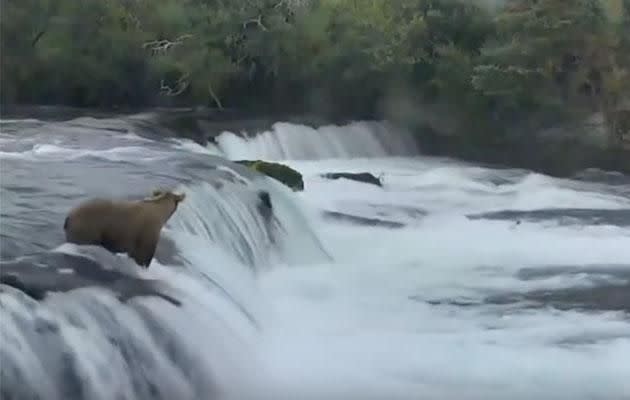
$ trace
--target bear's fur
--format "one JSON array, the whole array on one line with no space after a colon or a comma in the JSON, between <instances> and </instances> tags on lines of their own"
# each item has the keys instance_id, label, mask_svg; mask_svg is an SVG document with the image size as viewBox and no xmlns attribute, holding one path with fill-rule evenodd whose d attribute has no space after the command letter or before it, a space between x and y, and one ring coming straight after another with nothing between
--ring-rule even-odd
<instances>
[{"instance_id":1,"label":"bear's fur","mask_svg":"<svg viewBox=\"0 0 630 400\"><path fill-rule=\"evenodd\" d=\"M91 245L99 245L113 253L126 253L140 266L147 268L153 259L162 228L176 210L179 203L184 200L186 194L176 194L170 191L154 190L152 197L137 201L117 201L101 199L94 199L81 204L70 211L64 222L64 229L67 242L76 244Z\"/></svg>"}]
</instances>

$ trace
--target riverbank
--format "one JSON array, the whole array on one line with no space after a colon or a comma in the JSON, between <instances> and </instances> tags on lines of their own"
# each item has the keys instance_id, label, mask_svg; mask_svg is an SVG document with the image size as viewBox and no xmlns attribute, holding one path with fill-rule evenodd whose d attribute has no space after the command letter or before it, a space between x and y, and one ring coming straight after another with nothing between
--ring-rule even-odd
<instances>
[{"instance_id":1,"label":"riverbank","mask_svg":"<svg viewBox=\"0 0 630 400\"><path fill-rule=\"evenodd\" d=\"M521 135L496 143L490 143L486 145L471 143L467 138L460 135L448 135L437 132L429 126L415 130L415 135L422 147L423 154L453 157L468 161L483 163L497 167L502 166L514 168L523 168L557 177L571 177L583 170L591 168L626 173L630 173L630 148L609 148L573 135L564 135L559 132L555 135L546 135L542 132L532 132L527 135Z\"/></svg>"},{"instance_id":2,"label":"riverbank","mask_svg":"<svg viewBox=\"0 0 630 400\"><path fill-rule=\"evenodd\" d=\"M595 124L589 126L582 124L579 128L561 127L533 132L521 131L502 141L482 143L471 139L466 132L437 128L428 123L423 125L412 125L402 121L391 121L396 125L411 132L422 154L451 157L498 166L525 168L557 177L573 176L583 170L591 168L630 173L630 150L621 148L613 150L605 148L601 132L602 126ZM203 107L153 108L117 110L33 105L13 105L2 107L2 119L35 118L48 121L62 121L81 117L104 118L122 117L132 119L136 124L156 127L166 135L190 139L203 146L216 140L217 136L226 131L245 136L254 136L262 132L271 130L276 122L287 122L315 128L330 125L345 125L351 122L350 118L338 119L317 115L298 115L287 113L279 113L272 115L249 111L232 109L221 110ZM449 121L445 115L442 120ZM434 115L434 120L441 120Z\"/></svg>"},{"instance_id":3,"label":"riverbank","mask_svg":"<svg viewBox=\"0 0 630 400\"><path fill-rule=\"evenodd\" d=\"M630 0L577 1L569 7L561 1L494 4L454 0L405 0L401 2L375 2L369 7L358 7L355 1L280 1L273 6L241 1L227 2L213 8L196 2L171 3L168 14L136 2L107 2L95 7L76 7L69 0L37 1L32 4L12 3L3 9L0 103L42 103L92 107L110 107L105 113L127 114L141 130L162 131L164 135L177 135L204 144L225 130L247 135L271 129L277 120L317 127L359 120L387 120L413 132L426 154L453 155L463 159L520 166L555 175L571 175L574 171L590 167L629 171L630 118L616 118L617 113L630 113L630 34ZM580 120L599 114L607 116L592 127ZM27 6L42 12L31 13Z\"/></svg>"}]
</instances>

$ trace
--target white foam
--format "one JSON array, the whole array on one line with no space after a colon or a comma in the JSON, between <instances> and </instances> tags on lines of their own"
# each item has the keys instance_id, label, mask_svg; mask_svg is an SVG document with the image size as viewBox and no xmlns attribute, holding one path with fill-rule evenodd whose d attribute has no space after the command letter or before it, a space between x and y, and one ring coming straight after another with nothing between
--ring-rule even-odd
<instances>
[{"instance_id":1,"label":"white foam","mask_svg":"<svg viewBox=\"0 0 630 400\"><path fill-rule=\"evenodd\" d=\"M37 123L41 122L41 121L37 119L27 118L25 119L0 119L0 124L10 124L15 123L15 124L19 123L22 124L33 123Z\"/></svg>"},{"instance_id":2,"label":"white foam","mask_svg":"<svg viewBox=\"0 0 630 400\"><path fill-rule=\"evenodd\" d=\"M32 149L24 151L0 151L0 158L34 161L69 160L74 160L86 157L94 157L114 162L127 160L134 161L141 159L146 161L151 160L156 160L167 157L168 153L153 150L138 146L123 146L100 150L89 150L66 147L53 144L35 144Z\"/></svg>"},{"instance_id":3,"label":"white foam","mask_svg":"<svg viewBox=\"0 0 630 400\"><path fill-rule=\"evenodd\" d=\"M221 194L210 185L198 184L187 188L187 198L163 232L177 243L184 265L166 266L154 260L149 270L136 270L137 275L166 282L184 303L181 308L165 305L162 300L144 298L131 300L148 308L176 338L175 342L196 358L190 380L159 354L151 378L172 382L172 397L199 398L196 389L208 389L215 380L220 386L222 399L481 399L621 399L630 392L630 321L614 312L586 313L548 309L503 308L481 303L488 294L546 288L584 287L590 283L580 274L520 280L515 274L523 267L624 263L630 263L630 228L605 226L558 226L554 224L467 219L468 213L499 210L562 207L620 209L628 206L628 199L603 190L602 186L552 178L513 170L498 171L437 158L373 158L369 159L287 162L305 174L305 192L296 194L268 179L251 184L270 191L274 209L286 229L277 248L271 245L263 224L246 198L237 192ZM248 143L231 134L221 135L220 148L233 158L382 156L384 150L358 130L310 130L277 124L272 132ZM93 398L120 397L132 392L124 362L93 321L84 332L66 325L61 333L80 355L85 379L91 383ZM335 209L375 217L371 204L387 207L418 207L429 213L422 218L409 217L410 226L399 230L339 225L317 218L322 209ZM91 314L80 307L94 301L107 304L113 319L132 331L133 337L151 349L153 339L138 317L103 293L85 290L70 296L57 296L47 305L72 310L90 321ZM21 340L25 351L11 353L12 363L30 372L25 383L46 391L54 385L37 355ZM383 173L384 188L345 180L329 181L317 176L326 171ZM461 300L480 303L467 307L429 304L427 300ZM95 372L108 365L117 384L108 386ZM250 254L256 263L270 267L257 275L244 261ZM4 295L11 310L29 314L25 306ZM1 324L10 337L20 337L15 324ZM237 305L251 313L261 329L250 324ZM63 145L45 151L64 154ZM351 147L364 140L367 146L355 150ZM76 247L66 245L57 250L76 251ZM294 138L296 132L307 136Z\"/></svg>"},{"instance_id":4,"label":"white foam","mask_svg":"<svg viewBox=\"0 0 630 400\"><path fill-rule=\"evenodd\" d=\"M630 229L613 227L566 227L524 223L515 228L511 222L465 219L463 212L511 207L570 206L617 208L627 207L627 199L585 189L577 183L507 171L503 174L487 170L508 180L503 187L483 180L484 170L455 163L444 166L441 160L431 160L429 167L424 160L365 160L289 163L307 174L306 192L300 195L312 208L350 208L370 202L423 206L431 212L420 224L399 230L347 227L320 222L318 230L335 263L275 269L261 279L264 296L271 301L273 313L267 322L261 352L271 378L251 385L270 399L313 398L415 399L419 397L433 399L529 399L537 396L547 399L620 398L630 390L630 365L625 361L630 350L629 320L613 312L589 314L538 309L502 312L490 306L431 306L422 300L463 299L480 301L490 293L585 286L589 284L580 274L525 281L514 276L520 268L548 265L576 265L630 262ZM385 189L349 181L327 181L316 176L330 170L384 172ZM440 185L449 186L448 190L435 188Z\"/></svg>"},{"instance_id":5,"label":"white foam","mask_svg":"<svg viewBox=\"0 0 630 400\"><path fill-rule=\"evenodd\" d=\"M574 313L553 313L545 310L502 315L486 310L430 307L407 298L415 289L415 284L422 280L422 272L387 265L377 269L338 265L324 266L313 271L277 270L263 280L265 292L273 299L276 318L266 330L263 352L272 375L278 381L276 387L266 388L269 398L328 398L341 399L346 397L416 399L419 391L428 398L514 398L525 399L537 394L545 398L562 398L568 394L573 398L586 398L587 394L613 399L629 387L624 377L630 370L621 353L629 351L628 322L615 315L590 315ZM599 343L589 345L590 339ZM577 344L566 344L575 339Z\"/></svg>"},{"instance_id":6,"label":"white foam","mask_svg":"<svg viewBox=\"0 0 630 400\"><path fill-rule=\"evenodd\" d=\"M270 131L258 132L252 132L246 137L230 132L224 132L216 138L217 146L229 159L268 159L272 160L287 159L315 159L338 158L374 157L390 155L411 155L416 153L416 146L410 134L385 123L379 122L366 122L360 121L343 126L329 125L314 128L304 125L281 122L275 123Z\"/></svg>"},{"instance_id":7,"label":"white foam","mask_svg":"<svg viewBox=\"0 0 630 400\"><path fill-rule=\"evenodd\" d=\"M256 354L263 367L258 375L245 377L239 390L228 391L229 398L293 399L343 399L347 398L382 399L529 399L537 396L547 399L620 398L630 391L630 365L625 361L630 351L629 321L615 312L587 313L546 309L502 309L481 303L487 295L531 290L585 287L593 283L583 274L567 274L528 280L519 279L515 273L526 267L630 263L630 228L608 226L561 226L545 222L515 224L511 221L469 220L466 214L504 210L534 210L542 208L628 209L629 199L605 190L601 184L591 184L514 170L494 170L438 158L365 158L351 160L285 161L304 174L306 191L295 195L335 261L279 266L260 276L262 337L258 340ZM405 222L414 224L399 230L344 226L319 220L318 210L340 210L375 218L375 204L384 208L409 207L429 212L422 218L409 217ZM224 135L220 145L232 158L299 158L307 153L270 135L245 143L235 136ZM383 188L347 180L326 180L318 175L329 172L370 172L383 178ZM432 306L426 300L461 300L479 304L471 307ZM349 156L326 147L327 154Z\"/></svg>"},{"instance_id":8,"label":"white foam","mask_svg":"<svg viewBox=\"0 0 630 400\"><path fill-rule=\"evenodd\" d=\"M221 152L215 147L211 145L203 146L191 140L185 139L173 139L172 141L175 143L174 148L199 154L221 155Z\"/></svg>"},{"instance_id":9,"label":"white foam","mask_svg":"<svg viewBox=\"0 0 630 400\"><path fill-rule=\"evenodd\" d=\"M317 163L291 160L284 162L303 173L308 191L303 197L315 207L348 211L353 208L364 210L366 204L381 204L394 208L398 206L419 209L451 215L461 215L510 209L522 211L549 208L582 208L621 209L630 208L630 199L617 194L599 191L597 186L547 177L538 174L506 171L502 174L497 171L469 166L453 162L447 164L441 159L422 158L415 161L396 159L379 159L335 160ZM329 180L319 177L320 173L333 172L370 172L382 179L384 190L375 186L344 180ZM501 178L501 184L494 183L492 179Z\"/></svg>"}]
</instances>

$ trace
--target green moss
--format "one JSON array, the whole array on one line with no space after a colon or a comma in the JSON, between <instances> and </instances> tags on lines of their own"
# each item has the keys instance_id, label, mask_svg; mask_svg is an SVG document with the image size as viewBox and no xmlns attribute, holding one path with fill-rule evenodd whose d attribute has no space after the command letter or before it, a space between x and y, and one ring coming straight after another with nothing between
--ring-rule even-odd
<instances>
[{"instance_id":1,"label":"green moss","mask_svg":"<svg viewBox=\"0 0 630 400\"><path fill-rule=\"evenodd\" d=\"M266 175L282 183L295 191L302 191L304 188L304 184L302 176L299 172L283 164L258 160L240 160L235 162L246 166L258 172Z\"/></svg>"}]
</instances>

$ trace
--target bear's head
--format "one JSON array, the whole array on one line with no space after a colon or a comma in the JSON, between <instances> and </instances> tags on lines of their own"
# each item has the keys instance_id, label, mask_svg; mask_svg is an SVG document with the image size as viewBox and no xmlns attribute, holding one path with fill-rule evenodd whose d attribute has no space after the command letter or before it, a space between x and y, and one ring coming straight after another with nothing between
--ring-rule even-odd
<instances>
[{"instance_id":1,"label":"bear's head","mask_svg":"<svg viewBox=\"0 0 630 400\"><path fill-rule=\"evenodd\" d=\"M174 201L176 205L180 202L184 200L186 196L185 193L177 194L172 191L168 190L160 189L155 189L152 193L152 197L146 199L152 201L169 200Z\"/></svg>"},{"instance_id":2,"label":"bear's head","mask_svg":"<svg viewBox=\"0 0 630 400\"><path fill-rule=\"evenodd\" d=\"M144 199L144 201L156 204L165 205L168 209L168 217L173 214L177 208L178 204L184 200L186 196L185 193L178 194L173 192L173 191L161 189L157 189L152 192L152 196Z\"/></svg>"},{"instance_id":3,"label":"bear's head","mask_svg":"<svg viewBox=\"0 0 630 400\"><path fill-rule=\"evenodd\" d=\"M177 194L170 190L156 189L151 193L151 197L148 197L143 200L146 203L150 203L156 205L158 209L162 210L162 221L165 221L169 219L177 209L177 207L186 197L186 193Z\"/></svg>"}]
</instances>

